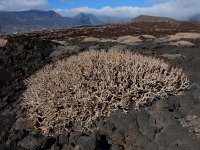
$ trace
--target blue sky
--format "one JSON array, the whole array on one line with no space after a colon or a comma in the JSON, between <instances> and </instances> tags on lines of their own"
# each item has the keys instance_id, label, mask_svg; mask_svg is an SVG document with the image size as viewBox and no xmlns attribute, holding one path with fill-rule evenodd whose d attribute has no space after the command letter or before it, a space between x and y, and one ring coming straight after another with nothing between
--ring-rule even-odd
<instances>
[{"instance_id":1,"label":"blue sky","mask_svg":"<svg viewBox=\"0 0 200 150\"><path fill-rule=\"evenodd\" d=\"M72 8L83 7L89 7L98 9L107 6L114 7L129 6L146 7L152 6L153 5L153 1L151 0L49 0L49 4L50 8L68 9Z\"/></svg>"}]
</instances>

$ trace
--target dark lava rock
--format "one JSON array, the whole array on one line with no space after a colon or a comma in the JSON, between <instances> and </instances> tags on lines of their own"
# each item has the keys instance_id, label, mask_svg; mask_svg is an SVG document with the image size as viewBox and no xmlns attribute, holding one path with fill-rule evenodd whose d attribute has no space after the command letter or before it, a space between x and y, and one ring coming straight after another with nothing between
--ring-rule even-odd
<instances>
[{"instance_id":1,"label":"dark lava rock","mask_svg":"<svg viewBox=\"0 0 200 150\"><path fill-rule=\"evenodd\" d=\"M69 145L73 147L74 148L78 147L83 150L90 150L95 149L96 138L95 135L91 135L91 136L87 134L79 132L74 132L70 134L69 143Z\"/></svg>"},{"instance_id":2,"label":"dark lava rock","mask_svg":"<svg viewBox=\"0 0 200 150\"><path fill-rule=\"evenodd\" d=\"M3 86L4 86L10 81L11 75L10 73L6 71L0 70L0 91Z\"/></svg>"},{"instance_id":3,"label":"dark lava rock","mask_svg":"<svg viewBox=\"0 0 200 150\"><path fill-rule=\"evenodd\" d=\"M23 148L28 149L42 150L51 149L51 147L55 144L56 140L55 138L51 137L43 137L45 136L34 134L36 135L29 135L24 138L23 139L19 141L17 145Z\"/></svg>"},{"instance_id":4,"label":"dark lava rock","mask_svg":"<svg viewBox=\"0 0 200 150\"><path fill-rule=\"evenodd\" d=\"M12 116L8 116L2 115L4 116L0 115L0 143L4 143L5 139L6 141L6 136L8 133L8 132L14 123L15 122L15 118Z\"/></svg>"},{"instance_id":5,"label":"dark lava rock","mask_svg":"<svg viewBox=\"0 0 200 150\"><path fill-rule=\"evenodd\" d=\"M18 142L18 146L20 146L26 149L30 149L37 148L35 147L41 145L40 141L32 136L28 136L26 137L22 140Z\"/></svg>"},{"instance_id":6,"label":"dark lava rock","mask_svg":"<svg viewBox=\"0 0 200 150\"><path fill-rule=\"evenodd\" d=\"M80 36L90 36L115 39L120 36L129 35L137 36L140 34L150 34L156 36L156 38L165 36L179 32L186 32L194 30L200 34L200 25L195 23L185 22L162 22L158 23L154 22L148 23L143 22L137 23L115 25L110 25L102 27L78 27L66 30L50 31L39 32L17 35L13 35L7 36L8 42L6 46L0 49L0 114L0 150L14 149L57 150L114 150L200 150L199 125L200 111L200 66L199 68L200 61L199 40L192 41L196 46L189 48L170 46L165 43L159 43L159 41L144 41L142 44L133 46L123 45L113 42L108 42L102 43L98 42L86 43L81 42ZM26 118L26 109L21 108L20 103L22 95L26 87L23 81L46 65L52 62L51 53L60 50L65 51L64 56L68 57L71 55L75 55L79 52L92 48L98 50L102 49L106 50L110 49L127 50L147 56L153 56L157 58L161 58L168 63L182 68L189 78L191 86L183 95L174 97L170 96L166 99L158 100L140 111L136 111L132 108L128 113L124 113L121 109L115 112L110 117L103 120L101 119L95 122L92 133L70 132L65 132L60 135L46 137L38 131L33 130L35 124L35 120L29 120ZM51 40L63 41L67 42L71 47L75 46L81 48L70 51L63 45L59 45ZM179 54L185 57L170 60L161 56L164 54ZM56 61L63 58L63 53ZM72 41L67 39L73 38ZM159 28L162 30L157 30Z\"/></svg>"},{"instance_id":7,"label":"dark lava rock","mask_svg":"<svg viewBox=\"0 0 200 150\"><path fill-rule=\"evenodd\" d=\"M16 148L10 147L6 145L0 145L0 150L16 150Z\"/></svg>"},{"instance_id":8,"label":"dark lava rock","mask_svg":"<svg viewBox=\"0 0 200 150\"><path fill-rule=\"evenodd\" d=\"M59 142L58 143L62 145L69 144L69 140L70 134L71 133L66 132L62 133L59 137Z\"/></svg>"}]
</instances>

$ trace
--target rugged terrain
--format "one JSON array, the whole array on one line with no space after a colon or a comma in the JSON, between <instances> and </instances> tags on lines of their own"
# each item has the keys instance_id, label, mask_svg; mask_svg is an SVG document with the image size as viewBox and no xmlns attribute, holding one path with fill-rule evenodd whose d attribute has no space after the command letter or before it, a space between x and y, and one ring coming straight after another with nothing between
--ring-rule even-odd
<instances>
[{"instance_id":1,"label":"rugged terrain","mask_svg":"<svg viewBox=\"0 0 200 150\"><path fill-rule=\"evenodd\" d=\"M97 16L90 14L88 14L80 13L73 17L65 17L56 12L52 10L47 11L37 10L29 10L25 11L0 11L0 33L8 34L19 33L29 32L53 29L57 29L66 28L83 25L98 25L110 23L114 23L125 22L129 20L128 18L121 18L105 16Z\"/></svg>"},{"instance_id":2,"label":"rugged terrain","mask_svg":"<svg viewBox=\"0 0 200 150\"><path fill-rule=\"evenodd\" d=\"M190 22L168 21L160 22L139 22L115 25L84 27L77 27L65 30L55 30L14 35L2 36L0 40L0 113L0 149L65 149L105 150L107 149L118 150L128 149L143 150L198 150L200 146L200 69L200 24ZM122 110L116 111L113 115L106 119L97 121L98 128L90 133L83 133L75 131L65 132L60 135L48 136L43 135L41 130L33 130L38 121L31 118L26 119L26 109L20 105L22 95L26 88L24 81L33 74L48 64L53 63L65 57L69 57L72 55L76 55L80 52L90 50L126 50L144 55L162 59L167 63L180 68L187 74L191 84L182 96L171 96L167 99L158 100L139 111L133 109L126 114Z\"/></svg>"}]
</instances>

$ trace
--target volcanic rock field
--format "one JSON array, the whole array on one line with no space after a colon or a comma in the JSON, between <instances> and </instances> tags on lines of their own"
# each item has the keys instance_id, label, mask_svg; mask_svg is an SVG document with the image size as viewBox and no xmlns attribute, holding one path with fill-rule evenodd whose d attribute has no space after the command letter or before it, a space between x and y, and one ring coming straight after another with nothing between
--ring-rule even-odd
<instances>
[{"instance_id":1,"label":"volcanic rock field","mask_svg":"<svg viewBox=\"0 0 200 150\"><path fill-rule=\"evenodd\" d=\"M162 22L138 22L122 24L83 27L76 27L69 29L65 29L10 35L5 35L0 37L0 135L0 150L22 150L26 149L41 150L126 150L200 150L200 24L195 22L167 21ZM26 81L32 76L48 65L52 65L63 59L69 59L73 56L78 56L79 54L89 50L98 51L125 51L144 56L150 56L156 59L160 59L171 66L181 68L186 75L189 81L189 85L181 95L169 95L165 98L156 99L147 105L138 110L133 107L127 112L120 108L107 117L101 118L95 121L95 127L91 127L91 131L78 131L75 129L52 134L45 134L46 129L40 125L44 118L27 117L28 108L22 103L24 94L27 89Z\"/></svg>"}]
</instances>

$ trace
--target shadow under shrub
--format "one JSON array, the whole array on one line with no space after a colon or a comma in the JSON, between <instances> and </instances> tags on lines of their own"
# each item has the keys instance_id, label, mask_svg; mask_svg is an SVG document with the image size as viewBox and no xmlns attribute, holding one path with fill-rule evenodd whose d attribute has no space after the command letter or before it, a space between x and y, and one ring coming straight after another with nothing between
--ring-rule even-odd
<instances>
[{"instance_id":1,"label":"shadow under shrub","mask_svg":"<svg viewBox=\"0 0 200 150\"><path fill-rule=\"evenodd\" d=\"M41 129L46 134L60 133L65 130L75 129L81 131L89 131L93 121L102 118L108 117L118 109L123 109L126 113L135 102L135 109L140 109L154 100L167 97L169 95L177 95L182 93L182 91L188 87L189 82L186 76L181 69L171 67L171 66L161 60L150 57L146 57L129 52L103 51L88 51L59 61L54 64L48 65L26 80L27 89L23 95L23 102L22 104L26 106L28 113L28 117L33 116L39 119L37 128Z\"/></svg>"}]
</instances>

